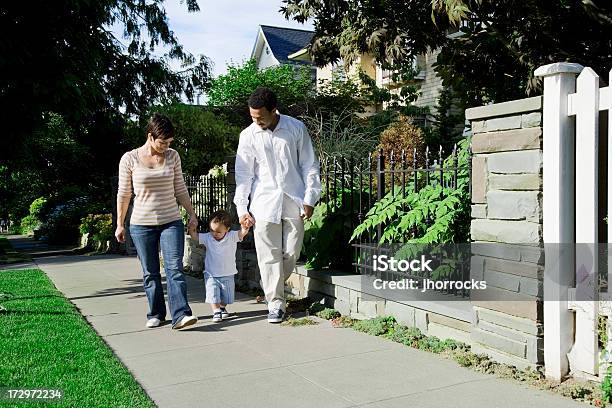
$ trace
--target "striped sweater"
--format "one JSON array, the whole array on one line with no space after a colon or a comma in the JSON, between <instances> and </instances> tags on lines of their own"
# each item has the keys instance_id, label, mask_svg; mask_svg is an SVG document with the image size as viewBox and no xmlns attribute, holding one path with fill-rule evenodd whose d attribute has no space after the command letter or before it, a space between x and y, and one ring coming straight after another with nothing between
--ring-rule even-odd
<instances>
[{"instance_id":1,"label":"striped sweater","mask_svg":"<svg viewBox=\"0 0 612 408\"><path fill-rule=\"evenodd\" d=\"M169 148L165 153L165 157L163 166L153 169L143 166L138 157L137 148L124 154L119 162L119 174L118 197L129 201L133 192L135 196L132 214L130 220L130 224L137 225L162 225L180 219L177 199L184 197L189 200L189 195L182 175L181 160L177 151Z\"/></svg>"}]
</instances>

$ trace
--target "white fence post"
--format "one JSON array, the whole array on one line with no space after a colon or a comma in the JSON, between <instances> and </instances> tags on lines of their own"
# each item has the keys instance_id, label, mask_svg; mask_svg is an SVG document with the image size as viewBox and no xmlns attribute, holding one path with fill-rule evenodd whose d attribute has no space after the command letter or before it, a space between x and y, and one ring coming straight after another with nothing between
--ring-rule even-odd
<instances>
[{"instance_id":1,"label":"white fence post","mask_svg":"<svg viewBox=\"0 0 612 408\"><path fill-rule=\"evenodd\" d=\"M544 356L546 376L560 381L570 370L567 355L573 343L573 314L568 308L568 288L572 286L574 281L573 271L574 259L573 249L574 237L574 131L573 121L568 115L568 95L575 91L576 75L582 71L582 65L567 63L556 63L540 67L535 71L535 75L544 78L543 125L543 232L545 247L544 301Z\"/></svg>"},{"instance_id":2,"label":"white fence post","mask_svg":"<svg viewBox=\"0 0 612 408\"><path fill-rule=\"evenodd\" d=\"M597 279L599 250L598 245L598 210L599 162L598 157L599 77L591 68L585 67L578 77L575 94L570 102L570 113L576 114L576 215L575 226L576 234L576 286L570 308L576 311L575 337L574 344L568 356L572 371L576 370L593 375L597 375L599 368L599 358L597 328L599 308L598 299L599 288Z\"/></svg>"}]
</instances>

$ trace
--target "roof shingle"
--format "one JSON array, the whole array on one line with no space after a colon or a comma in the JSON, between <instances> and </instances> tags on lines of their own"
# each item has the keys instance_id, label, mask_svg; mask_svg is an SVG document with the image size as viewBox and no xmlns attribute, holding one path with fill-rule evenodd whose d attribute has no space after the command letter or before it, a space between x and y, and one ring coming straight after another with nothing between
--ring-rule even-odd
<instances>
[{"instance_id":1,"label":"roof shingle","mask_svg":"<svg viewBox=\"0 0 612 408\"><path fill-rule=\"evenodd\" d=\"M300 50L309 44L314 34L314 31L277 27L262 25L261 28L271 50L276 59L282 64L291 63L296 63L296 61L288 60L288 56Z\"/></svg>"}]
</instances>

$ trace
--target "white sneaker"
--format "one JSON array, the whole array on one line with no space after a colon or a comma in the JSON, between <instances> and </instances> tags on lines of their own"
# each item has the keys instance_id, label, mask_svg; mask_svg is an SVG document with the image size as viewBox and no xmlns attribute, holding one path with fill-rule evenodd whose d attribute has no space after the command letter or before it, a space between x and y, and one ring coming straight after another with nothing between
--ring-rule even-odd
<instances>
[{"instance_id":1,"label":"white sneaker","mask_svg":"<svg viewBox=\"0 0 612 408\"><path fill-rule=\"evenodd\" d=\"M225 307L221 307L221 315L223 319L225 319L229 317L229 313L226 309Z\"/></svg>"},{"instance_id":2,"label":"white sneaker","mask_svg":"<svg viewBox=\"0 0 612 408\"><path fill-rule=\"evenodd\" d=\"M185 316L179 321L171 328L176 330L181 329L188 326L192 325L197 322L197 317L193 316Z\"/></svg>"},{"instance_id":3,"label":"white sneaker","mask_svg":"<svg viewBox=\"0 0 612 408\"><path fill-rule=\"evenodd\" d=\"M212 321L216 323L221 322L223 320L222 313L223 312L219 311L213 313Z\"/></svg>"},{"instance_id":4,"label":"white sneaker","mask_svg":"<svg viewBox=\"0 0 612 408\"><path fill-rule=\"evenodd\" d=\"M161 323L160 319L156 318L150 318L152 319L148 319L146 325L147 328L151 328L158 327Z\"/></svg>"}]
</instances>

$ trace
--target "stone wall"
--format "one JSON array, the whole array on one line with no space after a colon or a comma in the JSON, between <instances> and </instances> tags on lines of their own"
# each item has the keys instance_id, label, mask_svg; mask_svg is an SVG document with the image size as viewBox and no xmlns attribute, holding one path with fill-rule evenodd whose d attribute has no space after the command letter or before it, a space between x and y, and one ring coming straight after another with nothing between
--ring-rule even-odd
<instances>
[{"instance_id":1,"label":"stone wall","mask_svg":"<svg viewBox=\"0 0 612 408\"><path fill-rule=\"evenodd\" d=\"M471 278L486 280L487 293L473 291L474 325L470 334L473 349L477 352L485 352L498 360L518 365L540 365L543 359L542 312L543 281L542 190L542 133L541 96L527 99L468 109L465 116L472 124L472 220L471 227L472 249Z\"/></svg>"}]
</instances>

